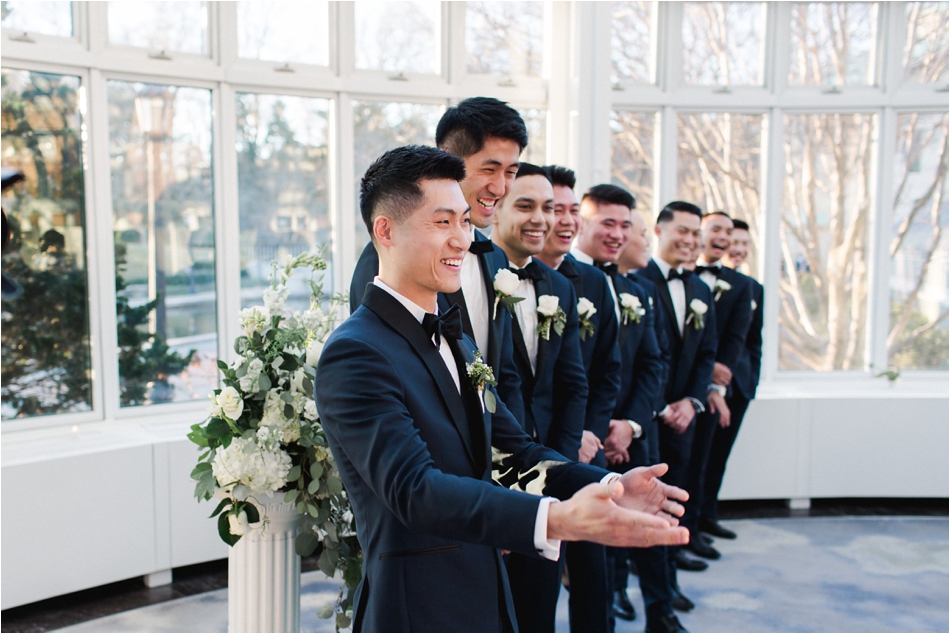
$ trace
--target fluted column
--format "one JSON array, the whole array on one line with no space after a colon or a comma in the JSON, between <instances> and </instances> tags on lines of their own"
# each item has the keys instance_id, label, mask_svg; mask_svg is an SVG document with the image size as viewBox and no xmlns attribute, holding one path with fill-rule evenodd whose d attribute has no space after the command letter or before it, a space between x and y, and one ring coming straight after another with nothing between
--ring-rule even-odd
<instances>
[{"instance_id":1,"label":"fluted column","mask_svg":"<svg viewBox=\"0 0 950 634\"><path fill-rule=\"evenodd\" d=\"M255 501L262 519L229 550L228 581L228 604L229 632L300 632L300 586L301 560L294 550L299 516L293 503L283 503L283 492L269 496L258 496Z\"/></svg>"}]
</instances>

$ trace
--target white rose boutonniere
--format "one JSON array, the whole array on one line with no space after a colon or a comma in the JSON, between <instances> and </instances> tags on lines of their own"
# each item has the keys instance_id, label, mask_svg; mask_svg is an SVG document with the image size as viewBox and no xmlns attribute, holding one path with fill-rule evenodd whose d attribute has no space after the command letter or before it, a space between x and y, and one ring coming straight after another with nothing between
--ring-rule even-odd
<instances>
[{"instance_id":1,"label":"white rose boutonniere","mask_svg":"<svg viewBox=\"0 0 950 634\"><path fill-rule=\"evenodd\" d=\"M689 305L689 309L690 313L686 320L686 324L688 324L692 321L693 325L696 330L702 329L704 324L704 314L708 311L708 307L706 303L698 299L693 299Z\"/></svg>"},{"instance_id":2,"label":"white rose boutonniere","mask_svg":"<svg viewBox=\"0 0 950 634\"><path fill-rule=\"evenodd\" d=\"M757 308L758 306L757 302L753 299L751 302L752 311L754 312Z\"/></svg>"},{"instance_id":3,"label":"white rose boutonniere","mask_svg":"<svg viewBox=\"0 0 950 634\"><path fill-rule=\"evenodd\" d=\"M514 296L520 284L520 280L517 275L506 269L501 269L495 274L493 285L495 292L495 301L494 306L493 319L497 318L497 312L499 304L506 308L513 314L513 306L525 298Z\"/></svg>"},{"instance_id":4,"label":"white rose boutonniere","mask_svg":"<svg viewBox=\"0 0 950 634\"><path fill-rule=\"evenodd\" d=\"M717 279L714 285L713 290L715 292L714 301L718 301L722 294L732 289L732 285L724 280L716 278Z\"/></svg>"},{"instance_id":5,"label":"white rose boutonniere","mask_svg":"<svg viewBox=\"0 0 950 634\"><path fill-rule=\"evenodd\" d=\"M621 308L622 325L627 325L630 320L636 323L640 322L643 315L645 315L645 311L638 296L628 293L621 293L619 297Z\"/></svg>"},{"instance_id":6,"label":"white rose boutonniere","mask_svg":"<svg viewBox=\"0 0 950 634\"><path fill-rule=\"evenodd\" d=\"M559 337L563 332L566 322L566 314L563 309L559 306L559 297L551 295L543 295L538 298L538 306L537 311L540 317L536 332L545 340L550 340L550 333L552 326Z\"/></svg>"},{"instance_id":7,"label":"white rose boutonniere","mask_svg":"<svg viewBox=\"0 0 950 634\"><path fill-rule=\"evenodd\" d=\"M585 341L588 336L592 336L595 331L595 327L590 318L598 311L591 301L586 298L581 297L578 302L577 307L579 318L579 335L581 341Z\"/></svg>"},{"instance_id":8,"label":"white rose boutonniere","mask_svg":"<svg viewBox=\"0 0 950 634\"><path fill-rule=\"evenodd\" d=\"M480 351L476 350L473 353L473 363L466 363L466 372L484 403L486 410L491 413L495 413L496 409L496 400L494 395L486 386L495 386L496 382L491 367L484 363Z\"/></svg>"}]
</instances>

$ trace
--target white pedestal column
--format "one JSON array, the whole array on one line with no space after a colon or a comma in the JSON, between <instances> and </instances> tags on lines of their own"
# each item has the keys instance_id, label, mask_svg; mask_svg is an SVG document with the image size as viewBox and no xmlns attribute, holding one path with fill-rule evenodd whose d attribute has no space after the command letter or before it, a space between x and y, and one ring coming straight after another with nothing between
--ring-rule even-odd
<instances>
[{"instance_id":1,"label":"white pedestal column","mask_svg":"<svg viewBox=\"0 0 950 634\"><path fill-rule=\"evenodd\" d=\"M299 516L292 503L283 503L283 492L269 496L258 496L256 501L263 523L252 525L252 530L241 538L229 551L228 576L228 602L229 632L300 632L300 588L301 560L294 548Z\"/></svg>"}]
</instances>

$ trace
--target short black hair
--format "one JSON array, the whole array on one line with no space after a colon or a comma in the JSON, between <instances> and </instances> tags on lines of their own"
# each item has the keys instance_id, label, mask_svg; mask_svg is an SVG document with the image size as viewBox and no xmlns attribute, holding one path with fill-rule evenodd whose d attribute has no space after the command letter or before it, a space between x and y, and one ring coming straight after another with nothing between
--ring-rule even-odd
<instances>
[{"instance_id":1,"label":"short black hair","mask_svg":"<svg viewBox=\"0 0 950 634\"><path fill-rule=\"evenodd\" d=\"M397 222L401 222L411 215L424 201L424 194L418 183L424 180L447 180L462 181L465 176L464 162L458 157L433 147L417 145L409 145L387 151L369 167L360 182L360 214L372 238L373 234L373 221L383 209Z\"/></svg>"},{"instance_id":2,"label":"short black hair","mask_svg":"<svg viewBox=\"0 0 950 634\"><path fill-rule=\"evenodd\" d=\"M702 219L703 213L701 208L694 204L682 201L672 201L665 206L659 213L657 219L657 224L671 221L674 217L674 212L685 212L693 214Z\"/></svg>"},{"instance_id":3,"label":"short black hair","mask_svg":"<svg viewBox=\"0 0 950 634\"><path fill-rule=\"evenodd\" d=\"M576 184L576 176L574 171L565 167L554 165L548 165L543 168L548 175L553 185L567 187L573 190Z\"/></svg>"},{"instance_id":4,"label":"short black hair","mask_svg":"<svg viewBox=\"0 0 950 634\"><path fill-rule=\"evenodd\" d=\"M520 178L525 176L540 175L553 184L551 177L545 169L534 164L521 162L519 166L516 178Z\"/></svg>"},{"instance_id":5,"label":"short black hair","mask_svg":"<svg viewBox=\"0 0 950 634\"><path fill-rule=\"evenodd\" d=\"M733 219L734 230L738 229L742 230L749 231L749 225L746 221L739 219Z\"/></svg>"},{"instance_id":6,"label":"short black hair","mask_svg":"<svg viewBox=\"0 0 950 634\"><path fill-rule=\"evenodd\" d=\"M581 202L589 199L596 204L601 205L615 204L624 206L632 210L636 208L636 202L634 196L626 190L618 186L610 184L600 184L592 187L583 194Z\"/></svg>"},{"instance_id":7,"label":"short black hair","mask_svg":"<svg viewBox=\"0 0 950 634\"><path fill-rule=\"evenodd\" d=\"M482 150L487 139L492 137L512 141L518 144L520 150L524 151L528 144L528 138L526 126L520 114L506 103L493 98L483 97L474 97L463 100L455 106L448 108L440 120L436 129L436 146L462 158L466 158Z\"/></svg>"},{"instance_id":8,"label":"short black hair","mask_svg":"<svg viewBox=\"0 0 950 634\"><path fill-rule=\"evenodd\" d=\"M732 221L733 220L729 214L721 210L716 210L718 211L708 212L703 215L703 219L714 216L721 216L726 218Z\"/></svg>"}]
</instances>

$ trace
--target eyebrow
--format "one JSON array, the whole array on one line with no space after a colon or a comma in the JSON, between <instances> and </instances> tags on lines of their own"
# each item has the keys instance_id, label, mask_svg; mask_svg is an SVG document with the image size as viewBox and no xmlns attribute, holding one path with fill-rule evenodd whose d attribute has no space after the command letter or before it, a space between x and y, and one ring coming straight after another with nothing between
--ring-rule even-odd
<instances>
[{"instance_id":1,"label":"eyebrow","mask_svg":"<svg viewBox=\"0 0 950 634\"><path fill-rule=\"evenodd\" d=\"M502 162L496 159L491 158L487 158L481 162L481 166L503 166ZM514 163L509 166L509 168L516 168L516 169L520 167L520 163Z\"/></svg>"},{"instance_id":2,"label":"eyebrow","mask_svg":"<svg viewBox=\"0 0 950 634\"><path fill-rule=\"evenodd\" d=\"M459 213L456 209L445 207L439 207L433 210L433 214L441 212L445 212L453 215L457 215L466 213L471 210L471 206L467 206L467 207Z\"/></svg>"}]
</instances>

